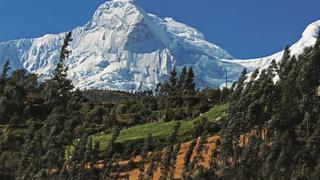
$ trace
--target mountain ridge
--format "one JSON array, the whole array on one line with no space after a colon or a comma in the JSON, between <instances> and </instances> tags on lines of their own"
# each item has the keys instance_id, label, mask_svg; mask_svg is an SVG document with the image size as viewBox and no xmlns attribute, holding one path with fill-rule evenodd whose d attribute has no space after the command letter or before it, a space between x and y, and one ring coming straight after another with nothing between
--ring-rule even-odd
<instances>
[{"instance_id":1,"label":"mountain ridge","mask_svg":"<svg viewBox=\"0 0 320 180\"><path fill-rule=\"evenodd\" d=\"M291 54L297 56L301 54L306 47L309 47L314 45L320 32L320 20L318 20L308 25L303 32L300 39L295 43L289 46L289 47ZM249 69L258 69L256 68L264 69L268 67L273 59L278 63L281 59L283 55L284 51L281 51L276 53L269 56L259 58L247 59L235 59L231 61L229 60L224 60L222 61L236 63Z\"/></svg>"},{"instance_id":2,"label":"mountain ridge","mask_svg":"<svg viewBox=\"0 0 320 180\"><path fill-rule=\"evenodd\" d=\"M190 27L171 18L161 18L145 12L134 0L112 0L100 5L89 22L72 30L74 40L70 46L72 53L66 63L69 68L68 75L77 88L84 89L103 89L127 91L137 90L142 84L142 89L154 89L158 83L166 80L174 66L180 69L184 66L192 67L195 73L196 83L198 88L223 86L225 82L225 71L228 71L228 82L231 83L237 80L243 68L247 68L251 71L256 68L266 68L270 63L272 59L281 60L282 52L266 57L246 60L236 59L225 50L206 40L203 34L194 28ZM14 40L0 43L0 65L3 65L5 60L10 59L12 69L24 68L30 72L39 74L41 80L50 78L59 60L59 52L66 32L56 34L48 34L38 38ZM300 40L293 46L293 54L300 54L304 47L313 45L315 41L315 30L319 30L320 20L308 26Z\"/></svg>"},{"instance_id":3,"label":"mountain ridge","mask_svg":"<svg viewBox=\"0 0 320 180\"><path fill-rule=\"evenodd\" d=\"M174 66L179 69L185 66L192 66L196 75L196 82L199 88L203 88L209 86L218 86L224 82L224 69L227 67L232 70L230 73L230 81L235 81L242 68L242 67L236 64L223 62L219 59L234 59L229 53L218 46L205 40L204 36L199 31L184 24L177 22L171 18L167 18L163 19L151 14L148 14L133 1L120 0L106 2L99 7L89 22L83 26L78 27L72 30L73 36L73 41L70 46L72 53L66 63L69 68L69 76L73 81L76 87L83 89L105 89L129 91L136 89L142 84L144 89L151 88L155 88L157 83L165 80ZM41 79L49 78L59 60L59 51L65 33L55 34L50 34L39 38L16 40L0 43L0 56L1 60L0 65L3 65L5 59L10 59L13 69L24 68L31 72L36 73L41 75Z\"/></svg>"}]
</instances>

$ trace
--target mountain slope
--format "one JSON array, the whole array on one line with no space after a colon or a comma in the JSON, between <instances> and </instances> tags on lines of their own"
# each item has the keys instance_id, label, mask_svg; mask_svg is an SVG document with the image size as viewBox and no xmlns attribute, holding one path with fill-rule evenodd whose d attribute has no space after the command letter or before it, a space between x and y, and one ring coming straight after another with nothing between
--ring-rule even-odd
<instances>
[{"instance_id":1,"label":"mountain slope","mask_svg":"<svg viewBox=\"0 0 320 180\"><path fill-rule=\"evenodd\" d=\"M296 43L291 46L290 47L291 55L295 55L297 56L301 54L303 52L304 48L312 46L315 44L317 38L320 31L320 20L315 22L314 22L309 25L302 34L302 36ZM266 57L246 60L222 60L225 62L231 62L236 63L247 68L251 70L259 68L264 69L268 67L273 59L275 59L277 63L278 62L280 61L283 55L284 51L282 51Z\"/></svg>"},{"instance_id":2,"label":"mountain slope","mask_svg":"<svg viewBox=\"0 0 320 180\"><path fill-rule=\"evenodd\" d=\"M162 19L154 15L148 14L133 2L128 0L116 0L106 2L99 7L90 21L85 25L72 30L74 39L71 45L72 54L66 62L69 68L69 76L73 81L76 87L89 89L94 88L130 91L139 87L142 82L142 88L154 88L157 83L166 79L173 67L192 66L195 72L197 85L201 88L208 86L218 86L224 82L224 70L228 68L230 81L236 80L243 66L229 62L224 62L220 59L233 59L233 57L220 47L205 40L204 36L198 30L177 22L170 18ZM42 79L50 77L55 67L59 60L59 51L65 33L54 35L47 35L41 38L17 40L0 43L0 65L2 65L6 59L10 59L13 68L25 68L31 72L41 74Z\"/></svg>"}]
</instances>

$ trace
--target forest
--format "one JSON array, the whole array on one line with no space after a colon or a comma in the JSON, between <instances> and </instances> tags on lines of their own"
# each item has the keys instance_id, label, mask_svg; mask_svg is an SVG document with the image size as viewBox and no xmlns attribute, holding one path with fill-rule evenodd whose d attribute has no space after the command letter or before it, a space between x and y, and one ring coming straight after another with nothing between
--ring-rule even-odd
<instances>
[{"instance_id":1,"label":"forest","mask_svg":"<svg viewBox=\"0 0 320 180\"><path fill-rule=\"evenodd\" d=\"M197 89L192 67L174 68L166 81L159 83L155 90L140 90L133 92L124 92L93 89L89 90L76 89L68 77L68 67L64 64L71 52L68 47L72 39L72 33L68 33L61 48L60 60L51 79L40 81L37 75L22 69L11 71L9 59L4 66L0 76L0 179L15 179L19 180L40 179L142 179L185 179L213 179L318 179L320 175L320 106L320 37L313 47L307 47L299 57L291 55L289 47L285 48L283 58L278 63L274 60L267 69L258 69L251 73L244 69L238 81L230 88L217 89L213 88Z\"/></svg>"}]
</instances>

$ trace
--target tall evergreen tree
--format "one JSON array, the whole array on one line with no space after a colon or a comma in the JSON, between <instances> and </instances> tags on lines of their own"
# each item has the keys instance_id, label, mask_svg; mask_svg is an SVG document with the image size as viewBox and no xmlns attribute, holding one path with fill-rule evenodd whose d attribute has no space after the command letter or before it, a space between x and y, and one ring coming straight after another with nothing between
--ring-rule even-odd
<instances>
[{"instance_id":1,"label":"tall evergreen tree","mask_svg":"<svg viewBox=\"0 0 320 180\"><path fill-rule=\"evenodd\" d=\"M182 69L181 73L180 73L177 85L177 88L179 92L179 96L180 95L182 94L183 87L186 79L187 71L187 67L184 66Z\"/></svg>"},{"instance_id":2,"label":"tall evergreen tree","mask_svg":"<svg viewBox=\"0 0 320 180\"><path fill-rule=\"evenodd\" d=\"M104 159L105 161L105 168L104 175L103 175L105 179L110 177L112 159L114 152L114 144L120 133L120 131L119 127L116 127L113 133L111 138L108 143L106 150Z\"/></svg>"},{"instance_id":3,"label":"tall evergreen tree","mask_svg":"<svg viewBox=\"0 0 320 180\"><path fill-rule=\"evenodd\" d=\"M0 78L0 91L1 89L0 94L1 94L6 83L8 79L8 72L10 69L10 64L9 60L7 60L3 67Z\"/></svg>"},{"instance_id":4,"label":"tall evergreen tree","mask_svg":"<svg viewBox=\"0 0 320 180\"><path fill-rule=\"evenodd\" d=\"M184 95L194 95L195 91L194 73L192 68L189 68L187 72L183 86L183 90L182 93Z\"/></svg>"},{"instance_id":5,"label":"tall evergreen tree","mask_svg":"<svg viewBox=\"0 0 320 180\"><path fill-rule=\"evenodd\" d=\"M286 46L284 50L284 51L281 61L280 60L279 65L280 69L279 70L280 72L284 70L283 69L288 60L292 57L291 56L290 46Z\"/></svg>"},{"instance_id":6,"label":"tall evergreen tree","mask_svg":"<svg viewBox=\"0 0 320 180\"><path fill-rule=\"evenodd\" d=\"M202 134L199 140L199 142L195 151L195 155L192 162L191 163L191 169L197 169L198 167L199 161L200 163L203 159L202 158L202 153L204 149L207 142L207 138L206 138L205 134Z\"/></svg>"},{"instance_id":7,"label":"tall evergreen tree","mask_svg":"<svg viewBox=\"0 0 320 180\"><path fill-rule=\"evenodd\" d=\"M164 153L163 163L162 164L161 171L161 175L162 179L166 179L169 174L168 174L170 171L172 160L176 157L173 157L174 146L177 140L177 137L181 124L182 123L178 122L174 125L173 130L173 131L169 137L167 138L167 142L168 144Z\"/></svg>"},{"instance_id":8,"label":"tall evergreen tree","mask_svg":"<svg viewBox=\"0 0 320 180\"><path fill-rule=\"evenodd\" d=\"M72 34L70 31L66 36L64 40L62 48L61 47L60 59L59 63L58 63L53 75L53 78L47 81L43 93L46 106L47 105L51 108L57 105L61 105L66 106L68 101L71 96L71 92L74 88L74 87L71 80L67 78L67 74L68 68L65 63L65 61L69 56L71 52L68 48L72 39Z\"/></svg>"},{"instance_id":9,"label":"tall evergreen tree","mask_svg":"<svg viewBox=\"0 0 320 180\"><path fill-rule=\"evenodd\" d=\"M183 173L185 179L187 177L191 174L190 169L191 171L190 167L190 163L194 148L195 148L197 142L195 138L191 141L191 142L188 148L185 156L184 157L184 166Z\"/></svg>"},{"instance_id":10,"label":"tall evergreen tree","mask_svg":"<svg viewBox=\"0 0 320 180\"><path fill-rule=\"evenodd\" d=\"M170 95L175 95L177 91L177 81L178 83L177 74L176 68L175 66L171 72L170 81L169 79L170 87Z\"/></svg>"}]
</instances>

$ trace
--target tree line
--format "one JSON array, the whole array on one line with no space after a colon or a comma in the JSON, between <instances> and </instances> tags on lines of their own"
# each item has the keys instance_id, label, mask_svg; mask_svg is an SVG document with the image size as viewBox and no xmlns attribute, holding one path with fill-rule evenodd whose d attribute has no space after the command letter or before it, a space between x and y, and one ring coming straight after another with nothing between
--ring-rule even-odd
<instances>
[{"instance_id":1,"label":"tree line","mask_svg":"<svg viewBox=\"0 0 320 180\"><path fill-rule=\"evenodd\" d=\"M0 165L0 179L83 179L88 176L94 179L109 178L110 173L121 169L113 164L115 156L119 149L115 142L121 129L138 124L142 124L161 121L175 121L191 119L206 111L214 105L225 100L221 90L208 88L201 91L197 90L194 80L194 74L192 68L184 67L179 74L175 67L171 73L170 79L160 84L154 92L125 93L125 98L120 98L115 101L99 101L100 97L105 96L104 91L91 92L81 91L75 88L67 75L68 69L65 62L70 54L69 45L72 40L72 33L67 33L60 51L60 60L51 78L43 82L39 82L36 74L30 73L23 69L11 71L9 61L4 65L0 78ZM163 177L172 176L174 162L179 149L175 146L178 124L173 134L168 138L169 144L158 144L149 137L149 144L142 148L138 147L133 144L126 145L124 154L129 156L132 152L146 154L147 150L151 150L157 147L165 147L167 151L165 161L166 166L162 166ZM102 132L113 134L106 147L106 151L101 155L100 144L94 144L90 135ZM105 168L102 170L93 166L103 159ZM140 176L145 178L152 175L152 165L149 171ZM72 154L68 153L71 144L75 146Z\"/></svg>"},{"instance_id":2,"label":"tree line","mask_svg":"<svg viewBox=\"0 0 320 180\"><path fill-rule=\"evenodd\" d=\"M250 75L244 70L239 80L234 87L234 91L230 97L229 115L224 128L221 133L222 137L221 154L220 158L223 164L220 168L220 172L225 175L239 179L316 179L320 177L320 158L319 154L320 150L319 142L320 122L320 97L319 91L320 83L320 35L314 46L305 48L303 53L298 56L292 55L288 46L285 50L282 59L277 64L274 59L266 70L257 70Z\"/></svg>"}]
</instances>

